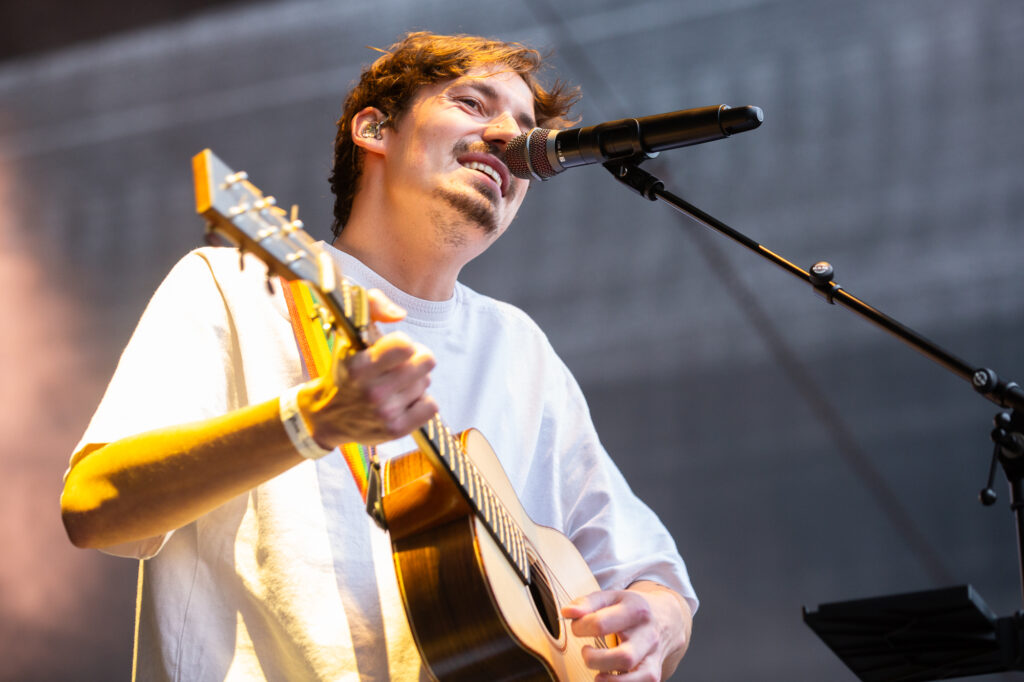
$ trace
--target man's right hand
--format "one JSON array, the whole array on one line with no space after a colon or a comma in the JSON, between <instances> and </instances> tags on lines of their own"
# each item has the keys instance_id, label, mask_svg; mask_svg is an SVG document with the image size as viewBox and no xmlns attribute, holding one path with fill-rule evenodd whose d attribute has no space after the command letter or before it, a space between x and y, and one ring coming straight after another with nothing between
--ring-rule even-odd
<instances>
[{"instance_id":1,"label":"man's right hand","mask_svg":"<svg viewBox=\"0 0 1024 682\"><path fill-rule=\"evenodd\" d=\"M332 448L343 443L356 442L371 445L405 436L428 421L437 411L437 405L426 392L435 360L429 350L399 332L379 336L375 326L370 332L374 342L371 348L349 355L337 351L332 362L332 371L308 384L298 395L298 405L316 441L325 448ZM390 323L403 319L406 313L378 290L369 290L371 320L375 323Z\"/></svg>"}]
</instances>

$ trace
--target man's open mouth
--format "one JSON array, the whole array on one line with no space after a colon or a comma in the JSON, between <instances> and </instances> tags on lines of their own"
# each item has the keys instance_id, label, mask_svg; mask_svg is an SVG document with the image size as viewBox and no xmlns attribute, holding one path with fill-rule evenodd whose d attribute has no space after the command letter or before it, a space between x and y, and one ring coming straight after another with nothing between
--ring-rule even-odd
<instances>
[{"instance_id":1,"label":"man's open mouth","mask_svg":"<svg viewBox=\"0 0 1024 682\"><path fill-rule=\"evenodd\" d=\"M462 167L481 172L493 181L498 187L502 196L505 196L508 190L510 181L510 174L501 162L489 154L472 152L459 156L458 161Z\"/></svg>"}]
</instances>

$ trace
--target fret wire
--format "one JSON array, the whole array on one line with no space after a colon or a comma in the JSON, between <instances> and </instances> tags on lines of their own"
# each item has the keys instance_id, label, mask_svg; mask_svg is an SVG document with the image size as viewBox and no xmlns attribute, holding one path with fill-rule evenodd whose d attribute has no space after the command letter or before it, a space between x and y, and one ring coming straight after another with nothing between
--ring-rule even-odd
<instances>
[{"instance_id":1,"label":"fret wire","mask_svg":"<svg viewBox=\"0 0 1024 682\"><path fill-rule=\"evenodd\" d=\"M451 471L457 478L456 463L457 465L456 458L457 454L453 447L454 443L451 432L448 426L439 420L439 424L441 424L441 438L445 441L446 459Z\"/></svg>"},{"instance_id":2,"label":"fret wire","mask_svg":"<svg viewBox=\"0 0 1024 682\"><path fill-rule=\"evenodd\" d=\"M499 535L497 518L499 513L498 509L494 503L494 499L492 493L489 489L485 489L483 494L485 506L484 506L487 524L493 536L497 539Z\"/></svg>"},{"instance_id":3,"label":"fret wire","mask_svg":"<svg viewBox=\"0 0 1024 682\"><path fill-rule=\"evenodd\" d=\"M492 490L489 497L492 508L492 523L496 536L500 531L501 523L502 507L497 502L496 496L494 494Z\"/></svg>"},{"instance_id":4,"label":"fret wire","mask_svg":"<svg viewBox=\"0 0 1024 682\"><path fill-rule=\"evenodd\" d=\"M439 430L437 442L439 455L441 456L442 460L448 463L449 458L446 447L447 443L447 439L445 437L445 426L438 420L438 430Z\"/></svg>"},{"instance_id":5,"label":"fret wire","mask_svg":"<svg viewBox=\"0 0 1024 682\"><path fill-rule=\"evenodd\" d=\"M520 534L517 527L513 522L512 533L512 551L511 553L515 560L522 565L518 558L520 555L521 543Z\"/></svg>"},{"instance_id":6,"label":"fret wire","mask_svg":"<svg viewBox=\"0 0 1024 682\"><path fill-rule=\"evenodd\" d=\"M439 416L435 415L434 419L431 421L434 429L434 444L439 453L441 449L440 446L444 425Z\"/></svg>"},{"instance_id":7,"label":"fret wire","mask_svg":"<svg viewBox=\"0 0 1024 682\"><path fill-rule=\"evenodd\" d=\"M503 510L502 517L503 522L506 547L508 547L509 554L511 554L511 547L513 540L513 529L510 516L506 510Z\"/></svg>"},{"instance_id":8,"label":"fret wire","mask_svg":"<svg viewBox=\"0 0 1024 682\"><path fill-rule=\"evenodd\" d=\"M520 548L518 532L517 533L516 528L513 524L511 535L511 539L510 554L514 562L521 566L520 555Z\"/></svg>"},{"instance_id":9,"label":"fret wire","mask_svg":"<svg viewBox=\"0 0 1024 682\"><path fill-rule=\"evenodd\" d=\"M461 457L465 465L465 470L466 474L463 483L465 492L471 501L475 501L473 482L473 464L464 450L460 448Z\"/></svg>"},{"instance_id":10,"label":"fret wire","mask_svg":"<svg viewBox=\"0 0 1024 682\"><path fill-rule=\"evenodd\" d=\"M496 536L498 532L500 524L501 507L497 504L496 497L492 491L488 491L488 501L491 508L491 524Z\"/></svg>"},{"instance_id":11,"label":"fret wire","mask_svg":"<svg viewBox=\"0 0 1024 682\"><path fill-rule=\"evenodd\" d=\"M503 514L503 523L505 530L506 546L510 555L512 554L512 544L514 540L511 520L507 512Z\"/></svg>"},{"instance_id":12,"label":"fret wire","mask_svg":"<svg viewBox=\"0 0 1024 682\"><path fill-rule=\"evenodd\" d=\"M516 540L515 524L513 524L510 529L509 536L509 557L518 567L523 568L519 562L519 546Z\"/></svg>"},{"instance_id":13,"label":"fret wire","mask_svg":"<svg viewBox=\"0 0 1024 682\"><path fill-rule=\"evenodd\" d=\"M493 505L491 495L492 494L490 488L485 488L483 496L485 505L486 519L489 527L493 530L494 526L493 515Z\"/></svg>"},{"instance_id":14,"label":"fret wire","mask_svg":"<svg viewBox=\"0 0 1024 682\"><path fill-rule=\"evenodd\" d=\"M490 505L490 526L494 531L495 537L501 540L502 544L508 547L507 532L505 525L505 509L498 501L497 497L492 489L487 488L487 501Z\"/></svg>"},{"instance_id":15,"label":"fret wire","mask_svg":"<svg viewBox=\"0 0 1024 682\"><path fill-rule=\"evenodd\" d=\"M479 489L479 473L475 465L470 460L469 465L470 472L469 481L469 485L470 497L475 501L477 501Z\"/></svg>"},{"instance_id":16,"label":"fret wire","mask_svg":"<svg viewBox=\"0 0 1024 682\"><path fill-rule=\"evenodd\" d=\"M439 416L435 415L431 422L435 432L434 439L434 444L440 453L440 444L442 437L443 424L440 420Z\"/></svg>"},{"instance_id":17,"label":"fret wire","mask_svg":"<svg viewBox=\"0 0 1024 682\"><path fill-rule=\"evenodd\" d=\"M502 544L507 548L507 528L503 511L499 509L497 516L498 516L498 536Z\"/></svg>"},{"instance_id":18,"label":"fret wire","mask_svg":"<svg viewBox=\"0 0 1024 682\"><path fill-rule=\"evenodd\" d=\"M461 485L465 488L465 463L466 459L464 451L460 447L458 442L453 435L449 431L449 447L453 457L457 461L458 469L458 478Z\"/></svg>"},{"instance_id":19,"label":"fret wire","mask_svg":"<svg viewBox=\"0 0 1024 682\"><path fill-rule=\"evenodd\" d=\"M444 424L439 424L439 430L437 434L437 454L440 455L442 460L451 467L449 452L447 452L447 438L444 437Z\"/></svg>"}]
</instances>

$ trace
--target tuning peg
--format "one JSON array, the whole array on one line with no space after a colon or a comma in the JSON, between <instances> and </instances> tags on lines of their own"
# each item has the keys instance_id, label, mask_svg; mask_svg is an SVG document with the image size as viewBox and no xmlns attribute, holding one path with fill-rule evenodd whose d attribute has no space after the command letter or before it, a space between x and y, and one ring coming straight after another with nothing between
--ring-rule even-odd
<instances>
[{"instance_id":1,"label":"tuning peg","mask_svg":"<svg viewBox=\"0 0 1024 682\"><path fill-rule=\"evenodd\" d=\"M291 208L289 225L290 231L300 230L304 228L304 224L298 217L298 212L299 208L297 204L293 204Z\"/></svg>"},{"instance_id":2,"label":"tuning peg","mask_svg":"<svg viewBox=\"0 0 1024 682\"><path fill-rule=\"evenodd\" d=\"M249 179L246 171L239 171L229 175L225 177L224 187L226 188L245 180Z\"/></svg>"},{"instance_id":3,"label":"tuning peg","mask_svg":"<svg viewBox=\"0 0 1024 682\"><path fill-rule=\"evenodd\" d=\"M275 206L277 202L275 197L271 196L267 196L257 200L253 205L253 208L258 211L265 209L272 206Z\"/></svg>"}]
</instances>

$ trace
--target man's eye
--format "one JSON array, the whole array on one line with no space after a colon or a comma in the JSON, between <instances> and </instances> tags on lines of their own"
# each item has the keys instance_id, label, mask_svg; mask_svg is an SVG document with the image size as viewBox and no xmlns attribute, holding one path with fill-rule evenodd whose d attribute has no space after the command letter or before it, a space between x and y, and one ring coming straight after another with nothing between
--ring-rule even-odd
<instances>
[{"instance_id":1,"label":"man's eye","mask_svg":"<svg viewBox=\"0 0 1024 682\"><path fill-rule=\"evenodd\" d=\"M466 106L476 111L481 110L482 106L480 102L474 98L470 97L458 97L457 101Z\"/></svg>"}]
</instances>

